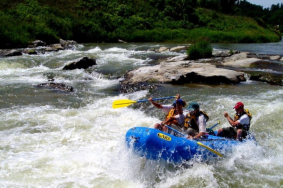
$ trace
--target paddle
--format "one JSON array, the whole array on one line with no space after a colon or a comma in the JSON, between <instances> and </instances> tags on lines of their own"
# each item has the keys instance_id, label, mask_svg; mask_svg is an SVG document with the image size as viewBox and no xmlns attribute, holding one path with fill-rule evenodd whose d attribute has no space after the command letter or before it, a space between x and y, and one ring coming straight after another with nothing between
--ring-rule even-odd
<instances>
[{"instance_id":1,"label":"paddle","mask_svg":"<svg viewBox=\"0 0 283 188\"><path fill-rule=\"evenodd\" d=\"M171 127L167 125L165 125L166 127L179 134L183 136L183 137L187 137L188 136L184 134Z\"/></svg>"},{"instance_id":2,"label":"paddle","mask_svg":"<svg viewBox=\"0 0 283 188\"><path fill-rule=\"evenodd\" d=\"M197 142L197 144L207 149L217 155L223 158L223 155L215 150L214 150L211 148L199 142Z\"/></svg>"},{"instance_id":3,"label":"paddle","mask_svg":"<svg viewBox=\"0 0 283 188\"><path fill-rule=\"evenodd\" d=\"M203 147L217 155L221 157L223 157L223 155L215 150L214 150L211 148L199 142L197 142L197 144ZM186 137L186 135L178 131L167 125L165 125L166 127L183 136ZM213 128L213 126L214 126L215 127L218 123L214 125L211 127Z\"/></svg>"},{"instance_id":4,"label":"paddle","mask_svg":"<svg viewBox=\"0 0 283 188\"><path fill-rule=\"evenodd\" d=\"M149 99L135 101L127 99L119 99L121 100L117 100L113 102L112 106L115 110L115 108L119 108L126 107L134 103L147 102L148 100ZM153 101L167 99L175 98L175 96L169 96L171 97L156 98L152 99Z\"/></svg>"},{"instance_id":5,"label":"paddle","mask_svg":"<svg viewBox=\"0 0 283 188\"><path fill-rule=\"evenodd\" d=\"M214 135L215 135L214 131L212 129L218 125L220 124L220 120L219 122L215 124L211 127L210 128L206 128L206 130L209 134Z\"/></svg>"},{"instance_id":6,"label":"paddle","mask_svg":"<svg viewBox=\"0 0 283 188\"><path fill-rule=\"evenodd\" d=\"M213 125L213 126L209 128L207 128L211 130L219 124L220 124L220 120L219 122Z\"/></svg>"}]
</instances>

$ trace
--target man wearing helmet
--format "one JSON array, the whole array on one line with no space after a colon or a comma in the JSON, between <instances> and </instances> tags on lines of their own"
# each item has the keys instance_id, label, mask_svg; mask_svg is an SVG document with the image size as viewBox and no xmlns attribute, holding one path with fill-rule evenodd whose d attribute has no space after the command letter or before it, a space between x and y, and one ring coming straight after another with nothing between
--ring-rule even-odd
<instances>
[{"instance_id":1,"label":"man wearing helmet","mask_svg":"<svg viewBox=\"0 0 283 188\"><path fill-rule=\"evenodd\" d=\"M224 115L228 121L230 123L231 127L223 128L219 129L217 135L218 136L237 139L237 140L242 141L243 138L246 138L247 135L250 127L250 123L252 116L247 109L244 109L244 104L241 102L237 102L234 107L236 113L234 117L234 120L229 116L227 112L224 113Z\"/></svg>"},{"instance_id":2,"label":"man wearing helmet","mask_svg":"<svg viewBox=\"0 0 283 188\"><path fill-rule=\"evenodd\" d=\"M160 123L156 123L154 126L154 128L158 129L164 132L168 132L168 127L167 129L166 125L172 126L170 125L175 125L174 129L175 128L180 130L184 125L184 121L185 117L183 113L183 108L186 104L186 102L181 99L179 94L177 94L176 97L176 99L172 105L163 105L156 102L152 100L152 98L147 99L157 108L161 109L166 113L167 113L165 120Z\"/></svg>"}]
</instances>

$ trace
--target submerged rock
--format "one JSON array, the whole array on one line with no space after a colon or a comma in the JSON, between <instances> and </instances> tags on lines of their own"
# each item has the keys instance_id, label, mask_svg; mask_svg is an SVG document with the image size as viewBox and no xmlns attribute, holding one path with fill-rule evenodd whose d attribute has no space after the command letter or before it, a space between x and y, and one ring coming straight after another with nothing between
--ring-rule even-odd
<instances>
[{"instance_id":1,"label":"submerged rock","mask_svg":"<svg viewBox=\"0 0 283 188\"><path fill-rule=\"evenodd\" d=\"M37 85L37 87L42 87L51 89L60 90L58 91L73 92L74 90L75 89L71 86L68 86L62 83L58 83L50 82L48 83L42 83Z\"/></svg>"},{"instance_id":2,"label":"submerged rock","mask_svg":"<svg viewBox=\"0 0 283 188\"><path fill-rule=\"evenodd\" d=\"M120 92L123 93L131 93L142 90L150 90L148 91L156 89L157 87L156 85L144 82L142 83L126 84L122 84L120 88Z\"/></svg>"},{"instance_id":3,"label":"submerged rock","mask_svg":"<svg viewBox=\"0 0 283 188\"><path fill-rule=\"evenodd\" d=\"M259 72L248 72L250 80L258 81L263 82L265 82L272 85L276 85L283 86L283 81L282 83L283 77L283 75L269 73Z\"/></svg>"}]
</instances>

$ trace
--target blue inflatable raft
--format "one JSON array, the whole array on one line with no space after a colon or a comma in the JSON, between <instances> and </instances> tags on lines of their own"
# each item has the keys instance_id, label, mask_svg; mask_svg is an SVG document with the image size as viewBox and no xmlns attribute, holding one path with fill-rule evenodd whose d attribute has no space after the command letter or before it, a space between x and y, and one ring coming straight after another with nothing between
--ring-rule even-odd
<instances>
[{"instance_id":1,"label":"blue inflatable raft","mask_svg":"<svg viewBox=\"0 0 283 188\"><path fill-rule=\"evenodd\" d=\"M255 141L254 137L251 136L247 139L242 142L236 141L238 140L228 139L211 135L207 135L205 139L194 140L190 140L186 138L182 137L178 137L152 128L142 127L135 127L128 130L126 134L126 142L128 146L134 150L134 152L141 156L154 160L163 159L169 162L173 162L177 163L190 160L194 158L203 161L209 160L218 157L222 157L227 151L231 151L232 147L247 141L247 140L251 140Z\"/></svg>"}]
</instances>

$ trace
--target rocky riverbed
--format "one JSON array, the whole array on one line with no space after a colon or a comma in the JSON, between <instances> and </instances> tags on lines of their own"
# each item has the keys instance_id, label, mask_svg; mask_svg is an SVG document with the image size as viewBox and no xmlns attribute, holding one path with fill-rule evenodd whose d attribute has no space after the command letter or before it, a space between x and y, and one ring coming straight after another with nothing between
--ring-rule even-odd
<instances>
[{"instance_id":1,"label":"rocky riverbed","mask_svg":"<svg viewBox=\"0 0 283 188\"><path fill-rule=\"evenodd\" d=\"M128 92L127 89L131 88L136 88L136 90L147 88L152 89L156 83L162 83L179 84L192 83L219 84L237 84L241 82L245 82L247 79L270 83L271 84L282 85L282 81L283 77L282 74L278 74L271 71L266 72L261 68L264 67L274 71L283 68L282 64L283 58L278 55L264 55L264 56L247 52L232 51L218 51L213 53L213 57L208 59L191 60L187 60L187 55L183 55L169 58L163 61L158 65L143 67L130 71L125 75L125 79L121 83L122 92Z\"/></svg>"},{"instance_id":2,"label":"rocky riverbed","mask_svg":"<svg viewBox=\"0 0 283 188\"><path fill-rule=\"evenodd\" d=\"M217 50L213 51L213 55L211 58L194 60L188 60L188 56L186 55L186 51L189 46L175 46L170 48L165 46L154 49L148 49L148 51L152 51L157 54L159 54L170 51L171 52L178 52L184 54L160 60L153 65L145 66L128 71L121 80L120 91L124 93L147 89L156 89L158 83L180 84L193 83L216 84L238 84L246 81L249 79L282 86L283 58L281 55L264 55L247 52L228 50L221 51ZM28 48L18 49L0 50L0 55L6 57L15 56L19 56L23 54L31 55L42 54L55 51L70 49L75 50L76 41L66 41L61 39L60 43L48 45L42 41L35 41L28 46ZM80 69L87 69L96 64L96 59L89 57L82 57L64 66L63 70ZM42 87L47 87L52 86L51 89L57 89L64 88L66 87L53 87L64 84L60 83L48 82L46 83L38 84ZM73 91L73 87L72 89L66 91Z\"/></svg>"}]
</instances>

